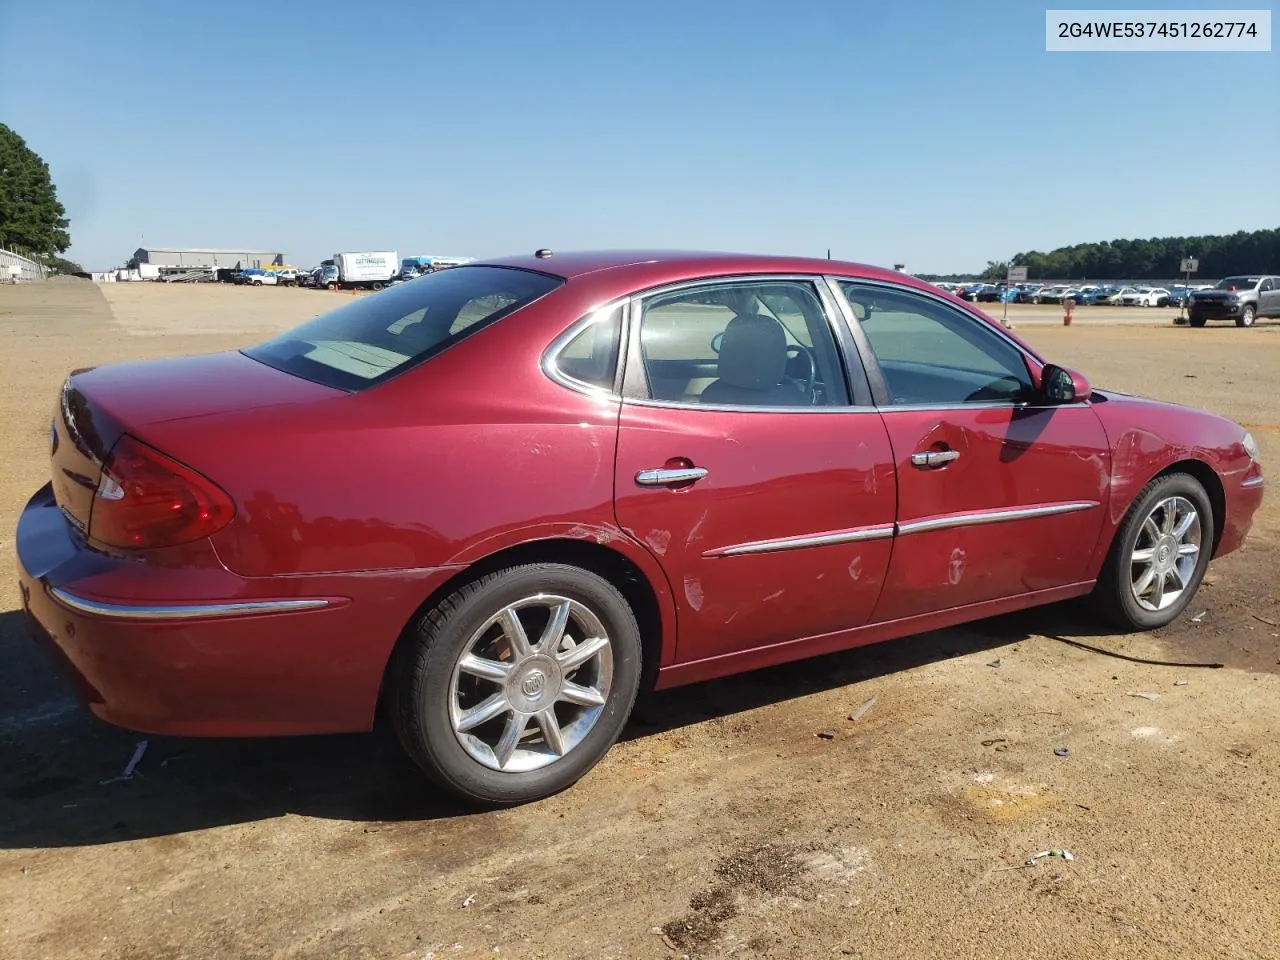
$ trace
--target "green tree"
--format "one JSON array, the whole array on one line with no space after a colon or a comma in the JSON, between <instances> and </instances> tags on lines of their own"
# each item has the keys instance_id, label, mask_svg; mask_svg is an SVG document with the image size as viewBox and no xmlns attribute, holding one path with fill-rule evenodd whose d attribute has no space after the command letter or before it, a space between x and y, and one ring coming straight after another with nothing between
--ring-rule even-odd
<instances>
[{"instance_id":1,"label":"green tree","mask_svg":"<svg viewBox=\"0 0 1280 960\"><path fill-rule=\"evenodd\" d=\"M57 274L70 275L85 272L83 267L77 262L68 260L58 256L45 256L38 258L50 273Z\"/></svg>"},{"instance_id":2,"label":"green tree","mask_svg":"<svg viewBox=\"0 0 1280 960\"><path fill-rule=\"evenodd\" d=\"M7 125L0 124L0 247L31 257L50 257L62 253L70 246L69 223L52 181L47 163L26 145L24 140Z\"/></svg>"},{"instance_id":3,"label":"green tree","mask_svg":"<svg viewBox=\"0 0 1280 960\"><path fill-rule=\"evenodd\" d=\"M1006 279L1009 265L1007 261L988 261L986 268L981 275L983 280L990 281L1003 281Z\"/></svg>"},{"instance_id":4,"label":"green tree","mask_svg":"<svg viewBox=\"0 0 1280 960\"><path fill-rule=\"evenodd\" d=\"M1216 278L1232 274L1280 273L1280 228L1215 236L1170 237L1128 240L1120 239L1062 247L1046 253L1031 251L1013 256L1013 264L1028 266L1029 278L1041 280L1152 280L1177 278L1182 257L1196 257L1200 260L1198 277Z\"/></svg>"}]
</instances>

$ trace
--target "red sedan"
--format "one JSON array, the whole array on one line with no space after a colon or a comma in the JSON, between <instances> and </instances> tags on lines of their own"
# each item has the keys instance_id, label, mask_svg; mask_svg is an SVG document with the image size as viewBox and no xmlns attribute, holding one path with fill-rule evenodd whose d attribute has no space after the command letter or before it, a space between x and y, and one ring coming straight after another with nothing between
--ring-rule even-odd
<instances>
[{"instance_id":1,"label":"red sedan","mask_svg":"<svg viewBox=\"0 0 1280 960\"><path fill-rule=\"evenodd\" d=\"M619 735L641 686L683 684L1080 596L1123 629L1158 628L1184 611L1212 558L1241 547L1264 491L1255 442L1241 426L1209 413L1090 388L1084 376L1052 364L969 304L903 274L828 260L680 253L539 253L442 270L354 302L243 351L76 370L57 399L50 438L53 479L27 504L16 532L24 607L69 665L84 699L98 718L132 729L172 735L275 735L367 730L382 699L408 752L445 787L488 804L526 801L566 787L592 768Z\"/></svg>"}]
</instances>

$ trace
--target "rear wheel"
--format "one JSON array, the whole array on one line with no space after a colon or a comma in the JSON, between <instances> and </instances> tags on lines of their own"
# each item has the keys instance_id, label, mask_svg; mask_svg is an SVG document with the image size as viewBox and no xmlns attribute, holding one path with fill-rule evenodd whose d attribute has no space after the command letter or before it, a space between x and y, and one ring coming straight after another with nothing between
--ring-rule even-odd
<instances>
[{"instance_id":1,"label":"rear wheel","mask_svg":"<svg viewBox=\"0 0 1280 960\"><path fill-rule=\"evenodd\" d=\"M1255 317L1255 308L1251 305L1246 305L1242 310L1239 316L1236 320L1237 327L1252 327Z\"/></svg>"},{"instance_id":2,"label":"rear wheel","mask_svg":"<svg viewBox=\"0 0 1280 960\"><path fill-rule=\"evenodd\" d=\"M600 576L577 567L550 563L518 566L490 574L459 589L426 614L397 651L390 676L390 709L400 742L418 765L439 783L468 800L496 806L528 802L565 789L583 776L601 759L620 734L636 698L641 670L641 642L634 614L618 590Z\"/></svg>"},{"instance_id":3,"label":"rear wheel","mask_svg":"<svg viewBox=\"0 0 1280 960\"><path fill-rule=\"evenodd\" d=\"M1213 514L1203 485L1189 474L1177 473L1160 477L1148 484L1135 500L1119 529L1091 599L1096 610L1106 619L1126 629L1152 629L1167 625L1183 612L1200 585L1212 553L1215 531Z\"/></svg>"},{"instance_id":4,"label":"rear wheel","mask_svg":"<svg viewBox=\"0 0 1280 960\"><path fill-rule=\"evenodd\" d=\"M1201 328L1205 326L1206 322L1206 317L1189 316L1189 326Z\"/></svg>"}]
</instances>

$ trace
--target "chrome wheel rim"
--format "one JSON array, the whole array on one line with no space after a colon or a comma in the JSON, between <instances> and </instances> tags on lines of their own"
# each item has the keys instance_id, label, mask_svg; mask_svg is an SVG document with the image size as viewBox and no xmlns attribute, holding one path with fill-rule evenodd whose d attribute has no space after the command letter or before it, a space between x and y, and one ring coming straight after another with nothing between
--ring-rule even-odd
<instances>
[{"instance_id":1,"label":"chrome wheel rim","mask_svg":"<svg viewBox=\"0 0 1280 960\"><path fill-rule=\"evenodd\" d=\"M458 741L470 757L490 769L506 773L530 772L555 763L580 745L598 721L608 697L613 675L612 646L604 625L591 610L578 601L558 595L538 594L504 606L472 634L454 668L449 695L450 722Z\"/></svg>"},{"instance_id":2,"label":"chrome wheel rim","mask_svg":"<svg viewBox=\"0 0 1280 960\"><path fill-rule=\"evenodd\" d=\"M1201 545L1201 522L1197 507L1185 497L1173 496L1158 501L1144 519L1131 555L1130 588L1138 605L1148 612L1158 612L1168 608L1180 600L1190 585L1199 560Z\"/></svg>"}]
</instances>

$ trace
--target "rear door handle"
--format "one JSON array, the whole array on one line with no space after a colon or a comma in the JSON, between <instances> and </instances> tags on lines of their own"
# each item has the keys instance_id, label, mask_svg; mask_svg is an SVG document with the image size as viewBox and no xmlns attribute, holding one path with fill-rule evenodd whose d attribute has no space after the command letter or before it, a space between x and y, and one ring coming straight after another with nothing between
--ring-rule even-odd
<instances>
[{"instance_id":1,"label":"rear door handle","mask_svg":"<svg viewBox=\"0 0 1280 960\"><path fill-rule=\"evenodd\" d=\"M700 467L689 467L687 468L663 468L644 470L637 473L635 477L635 482L640 485L651 486L661 486L679 483L685 483L697 481L708 475L708 469Z\"/></svg>"},{"instance_id":2,"label":"rear door handle","mask_svg":"<svg viewBox=\"0 0 1280 960\"><path fill-rule=\"evenodd\" d=\"M916 466L930 468L938 467L958 459L960 455L959 451L950 449L941 451L924 451L913 453L911 457L911 463Z\"/></svg>"}]
</instances>

